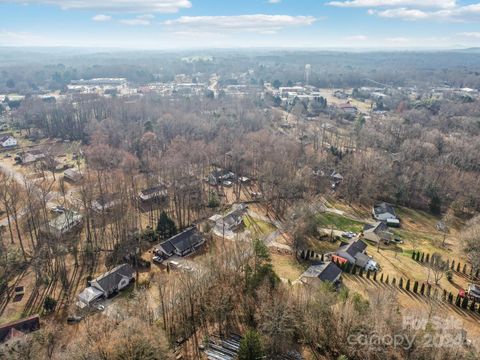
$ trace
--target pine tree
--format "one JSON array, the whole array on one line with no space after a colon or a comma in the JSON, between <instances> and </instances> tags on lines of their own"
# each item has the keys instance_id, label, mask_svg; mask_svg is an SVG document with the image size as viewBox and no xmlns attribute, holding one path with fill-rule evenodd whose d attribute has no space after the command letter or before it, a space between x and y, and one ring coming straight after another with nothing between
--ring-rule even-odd
<instances>
[{"instance_id":1,"label":"pine tree","mask_svg":"<svg viewBox=\"0 0 480 360\"><path fill-rule=\"evenodd\" d=\"M461 305L461 300L460 295L457 295L455 303L456 306L460 307Z\"/></svg>"},{"instance_id":2,"label":"pine tree","mask_svg":"<svg viewBox=\"0 0 480 360\"><path fill-rule=\"evenodd\" d=\"M425 262L428 263L429 263L430 258L430 254L426 254Z\"/></svg>"},{"instance_id":3,"label":"pine tree","mask_svg":"<svg viewBox=\"0 0 480 360\"><path fill-rule=\"evenodd\" d=\"M459 263L458 262L456 271L459 273L460 271L461 264Z\"/></svg>"},{"instance_id":4,"label":"pine tree","mask_svg":"<svg viewBox=\"0 0 480 360\"><path fill-rule=\"evenodd\" d=\"M377 272L375 271L373 276L373 280L376 281L377 281Z\"/></svg>"},{"instance_id":5,"label":"pine tree","mask_svg":"<svg viewBox=\"0 0 480 360\"><path fill-rule=\"evenodd\" d=\"M450 291L448 297L448 301L451 305L453 302L453 295Z\"/></svg>"},{"instance_id":6,"label":"pine tree","mask_svg":"<svg viewBox=\"0 0 480 360\"><path fill-rule=\"evenodd\" d=\"M463 309L467 309L468 305L468 298L466 295L463 299L462 303L462 307Z\"/></svg>"},{"instance_id":7,"label":"pine tree","mask_svg":"<svg viewBox=\"0 0 480 360\"><path fill-rule=\"evenodd\" d=\"M467 266L465 263L462 270L463 275L464 274L466 274Z\"/></svg>"},{"instance_id":8,"label":"pine tree","mask_svg":"<svg viewBox=\"0 0 480 360\"><path fill-rule=\"evenodd\" d=\"M157 233L160 238L164 240L168 239L177 234L177 229L175 224L173 220L167 215L165 211L162 211L159 218L157 225Z\"/></svg>"},{"instance_id":9,"label":"pine tree","mask_svg":"<svg viewBox=\"0 0 480 360\"><path fill-rule=\"evenodd\" d=\"M255 360L263 358L264 355L262 347L260 335L254 330L250 330L246 332L246 333L242 340L241 339L238 355L238 360Z\"/></svg>"},{"instance_id":10,"label":"pine tree","mask_svg":"<svg viewBox=\"0 0 480 360\"><path fill-rule=\"evenodd\" d=\"M410 279L407 279L406 285L405 289L408 291L410 291Z\"/></svg>"},{"instance_id":11,"label":"pine tree","mask_svg":"<svg viewBox=\"0 0 480 360\"><path fill-rule=\"evenodd\" d=\"M417 252L416 255L416 261L419 262L420 260L420 252Z\"/></svg>"},{"instance_id":12,"label":"pine tree","mask_svg":"<svg viewBox=\"0 0 480 360\"><path fill-rule=\"evenodd\" d=\"M426 294L429 298L431 295L431 288L432 288L431 284L427 284L427 294Z\"/></svg>"},{"instance_id":13,"label":"pine tree","mask_svg":"<svg viewBox=\"0 0 480 360\"><path fill-rule=\"evenodd\" d=\"M418 281L416 281L414 282L413 291L415 293L417 293L418 289Z\"/></svg>"},{"instance_id":14,"label":"pine tree","mask_svg":"<svg viewBox=\"0 0 480 360\"><path fill-rule=\"evenodd\" d=\"M416 251L413 251L412 254L412 260L415 260L416 258Z\"/></svg>"},{"instance_id":15,"label":"pine tree","mask_svg":"<svg viewBox=\"0 0 480 360\"><path fill-rule=\"evenodd\" d=\"M380 278L380 282L382 282L383 284L384 280L384 274L382 273Z\"/></svg>"},{"instance_id":16,"label":"pine tree","mask_svg":"<svg viewBox=\"0 0 480 360\"><path fill-rule=\"evenodd\" d=\"M451 270L454 270L455 268L455 262L453 259L451 265Z\"/></svg>"},{"instance_id":17,"label":"pine tree","mask_svg":"<svg viewBox=\"0 0 480 360\"><path fill-rule=\"evenodd\" d=\"M422 262L423 264L424 260L425 254L422 252L420 260L420 262Z\"/></svg>"},{"instance_id":18,"label":"pine tree","mask_svg":"<svg viewBox=\"0 0 480 360\"><path fill-rule=\"evenodd\" d=\"M385 282L388 286L389 282L389 276L388 274Z\"/></svg>"},{"instance_id":19,"label":"pine tree","mask_svg":"<svg viewBox=\"0 0 480 360\"><path fill-rule=\"evenodd\" d=\"M401 288L402 290L403 286L403 278L401 277L399 281L399 288Z\"/></svg>"},{"instance_id":20,"label":"pine tree","mask_svg":"<svg viewBox=\"0 0 480 360\"><path fill-rule=\"evenodd\" d=\"M444 300L444 302L447 298L447 292L445 288L443 291L442 300Z\"/></svg>"},{"instance_id":21,"label":"pine tree","mask_svg":"<svg viewBox=\"0 0 480 360\"><path fill-rule=\"evenodd\" d=\"M420 292L422 296L423 295L425 294L425 283L422 283Z\"/></svg>"},{"instance_id":22,"label":"pine tree","mask_svg":"<svg viewBox=\"0 0 480 360\"><path fill-rule=\"evenodd\" d=\"M397 285L396 284L396 278L393 278L392 283L393 286Z\"/></svg>"}]
</instances>

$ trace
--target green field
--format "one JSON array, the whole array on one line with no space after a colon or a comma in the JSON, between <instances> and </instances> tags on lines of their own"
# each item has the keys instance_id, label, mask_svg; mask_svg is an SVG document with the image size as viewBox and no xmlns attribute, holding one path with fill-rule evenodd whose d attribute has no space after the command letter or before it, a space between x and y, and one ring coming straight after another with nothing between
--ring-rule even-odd
<instances>
[{"instance_id":1,"label":"green field","mask_svg":"<svg viewBox=\"0 0 480 360\"><path fill-rule=\"evenodd\" d=\"M363 230L364 223L350 219L346 217L333 213L322 213L317 215L317 221L319 227L344 231L349 231L358 233Z\"/></svg>"}]
</instances>

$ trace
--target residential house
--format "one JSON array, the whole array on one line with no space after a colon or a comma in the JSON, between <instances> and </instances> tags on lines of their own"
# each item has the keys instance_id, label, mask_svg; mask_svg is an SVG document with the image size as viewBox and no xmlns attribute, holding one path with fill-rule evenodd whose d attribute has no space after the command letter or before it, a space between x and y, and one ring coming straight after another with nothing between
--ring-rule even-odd
<instances>
[{"instance_id":1,"label":"residential house","mask_svg":"<svg viewBox=\"0 0 480 360\"><path fill-rule=\"evenodd\" d=\"M166 185L164 184L160 184L140 191L139 196L140 201L144 203L153 202L159 202L165 200L168 196L168 189Z\"/></svg>"},{"instance_id":2,"label":"residential house","mask_svg":"<svg viewBox=\"0 0 480 360\"><path fill-rule=\"evenodd\" d=\"M120 195L121 194L115 193L111 194L106 194L100 195L97 199L92 202L92 209L95 211L100 213L103 212L109 211L113 209L121 204L121 200Z\"/></svg>"},{"instance_id":3,"label":"residential house","mask_svg":"<svg viewBox=\"0 0 480 360\"><path fill-rule=\"evenodd\" d=\"M73 169L67 169L64 173L64 179L70 182L75 183L76 183L82 180L83 179L83 175L77 170Z\"/></svg>"},{"instance_id":4,"label":"residential house","mask_svg":"<svg viewBox=\"0 0 480 360\"><path fill-rule=\"evenodd\" d=\"M347 262L351 264L356 264L358 260L356 259L361 259L365 253L367 246L367 244L361 240L357 240L349 243L342 242L340 246L337 250L333 258L336 262L337 260L341 263Z\"/></svg>"},{"instance_id":5,"label":"residential house","mask_svg":"<svg viewBox=\"0 0 480 360\"><path fill-rule=\"evenodd\" d=\"M390 204L385 202L380 202L382 203L375 204L373 207L372 212L373 218L379 221L398 220L394 207Z\"/></svg>"},{"instance_id":6,"label":"residential house","mask_svg":"<svg viewBox=\"0 0 480 360\"><path fill-rule=\"evenodd\" d=\"M89 286L83 292L78 295L78 300L77 305L82 308L91 305L96 301L102 298L107 298L127 287L134 279L135 275L134 269L128 264L123 264L116 267L93 280L89 281Z\"/></svg>"},{"instance_id":7,"label":"residential house","mask_svg":"<svg viewBox=\"0 0 480 360\"><path fill-rule=\"evenodd\" d=\"M40 320L39 315L33 315L33 316L12 322L6 324L0 325L0 344L25 335L25 334L30 333L36 331L40 329Z\"/></svg>"},{"instance_id":8,"label":"residential house","mask_svg":"<svg viewBox=\"0 0 480 360\"><path fill-rule=\"evenodd\" d=\"M468 286L467 293L470 298L475 301L480 301L480 286L475 284L469 284Z\"/></svg>"},{"instance_id":9,"label":"residential house","mask_svg":"<svg viewBox=\"0 0 480 360\"><path fill-rule=\"evenodd\" d=\"M73 211L67 210L55 218L48 223L45 229L46 233L59 237L66 234L70 232L81 225L83 219L82 215Z\"/></svg>"},{"instance_id":10,"label":"residential house","mask_svg":"<svg viewBox=\"0 0 480 360\"><path fill-rule=\"evenodd\" d=\"M388 243L392 241L394 237L393 233L390 232L388 227L385 222L378 222L370 226L369 224L364 226L363 234L363 238L366 240L371 241L375 243L379 243L381 242Z\"/></svg>"},{"instance_id":11,"label":"residential house","mask_svg":"<svg viewBox=\"0 0 480 360\"><path fill-rule=\"evenodd\" d=\"M314 285L318 285L319 281L324 282L329 282L338 285L341 281L341 275L342 271L335 263L331 262L324 263L310 266L300 277L300 281L305 284Z\"/></svg>"},{"instance_id":12,"label":"residential house","mask_svg":"<svg viewBox=\"0 0 480 360\"><path fill-rule=\"evenodd\" d=\"M342 111L348 114L354 115L357 114L358 110L358 108L348 103L344 104L342 104L338 105L338 108Z\"/></svg>"},{"instance_id":13,"label":"residential house","mask_svg":"<svg viewBox=\"0 0 480 360\"><path fill-rule=\"evenodd\" d=\"M10 148L16 147L18 143L14 136L10 134L8 134L0 137L0 146L7 149Z\"/></svg>"},{"instance_id":14,"label":"residential house","mask_svg":"<svg viewBox=\"0 0 480 360\"><path fill-rule=\"evenodd\" d=\"M247 206L244 204L236 204L232 206L232 210L223 217L217 218L215 226L220 232L225 231L233 231L240 226L243 222L243 217L247 210Z\"/></svg>"},{"instance_id":15,"label":"residential house","mask_svg":"<svg viewBox=\"0 0 480 360\"><path fill-rule=\"evenodd\" d=\"M219 168L217 168L209 174L207 178L207 181L210 185L215 186L223 184L230 184L234 181L236 180L236 175L232 172L228 170L224 170Z\"/></svg>"},{"instance_id":16,"label":"residential house","mask_svg":"<svg viewBox=\"0 0 480 360\"><path fill-rule=\"evenodd\" d=\"M194 252L200 248L205 242L204 237L200 234L195 226L193 226L163 242L154 250L155 255L165 259L175 255L182 257L186 256Z\"/></svg>"},{"instance_id":17,"label":"residential house","mask_svg":"<svg viewBox=\"0 0 480 360\"><path fill-rule=\"evenodd\" d=\"M20 162L25 165L31 164L44 159L45 158L45 154L40 150L32 150L28 152L21 154L19 158Z\"/></svg>"},{"instance_id":18,"label":"residential house","mask_svg":"<svg viewBox=\"0 0 480 360\"><path fill-rule=\"evenodd\" d=\"M349 243L342 243L335 253L332 257L333 261L341 263L341 264L346 263L353 264L362 268L369 270L377 270L378 266L376 262L369 256L366 253L367 244L361 240L357 240Z\"/></svg>"}]
</instances>

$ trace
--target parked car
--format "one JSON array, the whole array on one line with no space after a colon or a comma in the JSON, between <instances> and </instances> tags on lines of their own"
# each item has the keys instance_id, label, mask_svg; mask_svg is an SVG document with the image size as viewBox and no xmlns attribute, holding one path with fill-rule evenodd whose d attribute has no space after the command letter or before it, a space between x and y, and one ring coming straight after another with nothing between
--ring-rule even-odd
<instances>
[{"instance_id":1,"label":"parked car","mask_svg":"<svg viewBox=\"0 0 480 360\"><path fill-rule=\"evenodd\" d=\"M403 244L404 242L402 239L398 238L394 238L393 241L394 243L399 244Z\"/></svg>"},{"instance_id":2,"label":"parked car","mask_svg":"<svg viewBox=\"0 0 480 360\"><path fill-rule=\"evenodd\" d=\"M63 206L59 205L56 205L54 206L49 210L53 213L59 214L63 214L66 210L67 209Z\"/></svg>"},{"instance_id":3,"label":"parked car","mask_svg":"<svg viewBox=\"0 0 480 360\"><path fill-rule=\"evenodd\" d=\"M22 296L26 293L25 292L24 286L18 286L14 288L15 292L15 297Z\"/></svg>"},{"instance_id":4,"label":"parked car","mask_svg":"<svg viewBox=\"0 0 480 360\"><path fill-rule=\"evenodd\" d=\"M352 232L344 232L342 235L342 237L350 239L354 238L357 234Z\"/></svg>"},{"instance_id":5,"label":"parked car","mask_svg":"<svg viewBox=\"0 0 480 360\"><path fill-rule=\"evenodd\" d=\"M158 256L153 256L152 261L153 259L153 262L160 264L162 264L164 259L162 257Z\"/></svg>"},{"instance_id":6,"label":"parked car","mask_svg":"<svg viewBox=\"0 0 480 360\"><path fill-rule=\"evenodd\" d=\"M377 272L381 269L380 268L377 262L373 260L369 260L365 267L365 270L370 271Z\"/></svg>"},{"instance_id":7,"label":"parked car","mask_svg":"<svg viewBox=\"0 0 480 360\"><path fill-rule=\"evenodd\" d=\"M80 322L83 318L80 316L69 316L67 319L67 324L75 324Z\"/></svg>"}]
</instances>

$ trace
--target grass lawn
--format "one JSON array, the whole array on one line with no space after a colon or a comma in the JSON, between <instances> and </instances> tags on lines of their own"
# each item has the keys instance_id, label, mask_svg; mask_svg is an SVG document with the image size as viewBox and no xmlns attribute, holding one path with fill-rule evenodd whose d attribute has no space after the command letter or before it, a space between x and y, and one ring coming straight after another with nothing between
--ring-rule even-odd
<instances>
[{"instance_id":1,"label":"grass lawn","mask_svg":"<svg viewBox=\"0 0 480 360\"><path fill-rule=\"evenodd\" d=\"M298 279L308 266L307 264L302 264L297 261L294 256L288 256L272 253L271 256L272 260L272 264L275 272L281 279L286 279L292 281L292 282Z\"/></svg>"},{"instance_id":2,"label":"grass lawn","mask_svg":"<svg viewBox=\"0 0 480 360\"><path fill-rule=\"evenodd\" d=\"M362 231L364 225L362 222L356 221L334 213L322 213L317 215L318 226L324 228L332 228L336 230L346 231L350 231L358 233Z\"/></svg>"},{"instance_id":3,"label":"grass lawn","mask_svg":"<svg viewBox=\"0 0 480 360\"><path fill-rule=\"evenodd\" d=\"M273 225L262 220L252 218L251 216L245 216L244 219L244 223L246 228L251 231L254 235L258 237L267 235L275 231L276 229Z\"/></svg>"}]
</instances>

